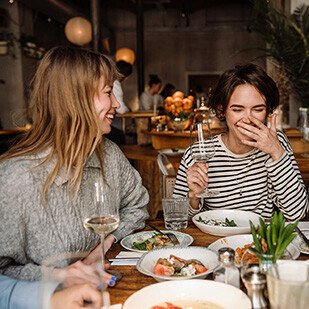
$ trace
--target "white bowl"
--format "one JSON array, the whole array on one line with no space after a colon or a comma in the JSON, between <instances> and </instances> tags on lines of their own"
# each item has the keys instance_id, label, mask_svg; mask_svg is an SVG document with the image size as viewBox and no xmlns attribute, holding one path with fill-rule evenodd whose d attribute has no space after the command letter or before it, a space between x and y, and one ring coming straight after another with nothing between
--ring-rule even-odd
<instances>
[{"instance_id":1,"label":"white bowl","mask_svg":"<svg viewBox=\"0 0 309 309\"><path fill-rule=\"evenodd\" d=\"M193 301L210 302L222 307L222 308L237 309L251 309L251 302L247 295L239 289L223 283L207 280L198 280L169 281L153 284L143 288L130 296L125 302L122 309L149 309L153 306L163 303L167 301L172 303L175 301Z\"/></svg>"},{"instance_id":2,"label":"white bowl","mask_svg":"<svg viewBox=\"0 0 309 309\"><path fill-rule=\"evenodd\" d=\"M235 235L222 238L219 239L208 246L208 249L212 250L213 252L218 253L218 250L224 247L229 247L235 250L238 248L243 248L245 245L250 244L254 241L253 240L252 234L247 234L243 235ZM287 248L287 249L290 254L292 259L294 259L294 260L298 258L300 254L300 252L296 246L292 243L290 243ZM241 266L236 262L235 262L236 266ZM237 256L236 259L234 260L237 260Z\"/></svg>"},{"instance_id":3,"label":"white bowl","mask_svg":"<svg viewBox=\"0 0 309 309\"><path fill-rule=\"evenodd\" d=\"M144 254L140 259L137 264L137 269L142 273L153 278L158 281L165 281L191 279L202 278L206 278L206 276L212 272L214 268L218 265L218 258L217 254L206 248L202 247L192 246L193 247L181 248L167 248L156 249ZM196 259L200 261L208 270L200 274L195 275L191 276L162 276L154 274L153 271L155 265L159 258L168 258L171 254L184 259Z\"/></svg>"},{"instance_id":4,"label":"white bowl","mask_svg":"<svg viewBox=\"0 0 309 309\"><path fill-rule=\"evenodd\" d=\"M255 213L249 211L233 210L221 209L223 210L211 210L202 212L195 215L192 219L194 223L202 232L218 236L224 236L250 233L250 227L249 220L251 220L256 227L259 223L259 218L263 218ZM200 216L203 220L210 219L215 219L225 221L226 217L230 220L234 220L237 225L236 227L230 227L214 226L203 223L198 221Z\"/></svg>"}]
</instances>

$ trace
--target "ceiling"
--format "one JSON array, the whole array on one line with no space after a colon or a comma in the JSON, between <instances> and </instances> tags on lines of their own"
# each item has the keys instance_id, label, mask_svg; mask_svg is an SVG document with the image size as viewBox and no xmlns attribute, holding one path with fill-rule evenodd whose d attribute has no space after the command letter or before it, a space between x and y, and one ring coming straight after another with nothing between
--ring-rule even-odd
<instances>
[{"instance_id":1,"label":"ceiling","mask_svg":"<svg viewBox=\"0 0 309 309\"><path fill-rule=\"evenodd\" d=\"M59 22L64 23L71 17L80 15L81 16L90 17L91 13L91 0L21 0L23 4L42 13L51 17ZM220 5L236 3L247 3L251 0L140 0L144 11L153 10L159 10L163 11L170 10L179 10L181 13L186 15L211 6L216 5ZM108 9L117 9L126 10L135 13L139 0L98 0L100 7L102 11L108 11Z\"/></svg>"}]
</instances>

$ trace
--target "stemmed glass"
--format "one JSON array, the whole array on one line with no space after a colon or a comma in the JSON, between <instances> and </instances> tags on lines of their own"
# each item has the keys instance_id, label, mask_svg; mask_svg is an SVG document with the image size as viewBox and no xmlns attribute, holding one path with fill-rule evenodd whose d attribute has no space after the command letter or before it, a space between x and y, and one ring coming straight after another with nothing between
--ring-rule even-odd
<instances>
[{"instance_id":1,"label":"stemmed glass","mask_svg":"<svg viewBox=\"0 0 309 309\"><path fill-rule=\"evenodd\" d=\"M211 133L209 122L197 122L191 126L190 135L191 141L190 150L191 156L196 163L207 163L215 154L215 144L214 139ZM196 197L202 198L207 197L219 195L219 191L215 190L210 190L206 187L205 190Z\"/></svg>"},{"instance_id":2,"label":"stemmed glass","mask_svg":"<svg viewBox=\"0 0 309 309\"><path fill-rule=\"evenodd\" d=\"M84 221L84 227L88 230L100 236L101 248L101 259L102 269L104 273L104 260L105 262L104 241L105 237L118 228L119 224L119 210L117 204L113 199L113 195L110 190L109 186L103 182L103 179L99 179L95 181L93 191L94 189L94 197L95 209L94 213L90 214Z\"/></svg>"}]
</instances>

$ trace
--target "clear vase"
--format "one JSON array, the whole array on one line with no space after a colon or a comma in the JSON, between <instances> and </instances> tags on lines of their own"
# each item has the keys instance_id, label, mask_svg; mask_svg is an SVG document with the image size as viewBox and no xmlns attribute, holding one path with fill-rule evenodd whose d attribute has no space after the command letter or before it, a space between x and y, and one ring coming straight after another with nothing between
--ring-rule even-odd
<instances>
[{"instance_id":1,"label":"clear vase","mask_svg":"<svg viewBox=\"0 0 309 309\"><path fill-rule=\"evenodd\" d=\"M275 255L271 254L257 254L258 258L260 271L266 274L268 270L272 265L276 263L277 259L277 258Z\"/></svg>"}]
</instances>

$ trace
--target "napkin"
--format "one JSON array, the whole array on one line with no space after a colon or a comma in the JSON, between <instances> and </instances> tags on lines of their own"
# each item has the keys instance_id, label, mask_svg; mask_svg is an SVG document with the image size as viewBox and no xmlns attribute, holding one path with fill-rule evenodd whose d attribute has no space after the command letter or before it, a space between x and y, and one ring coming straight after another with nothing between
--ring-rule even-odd
<instances>
[{"instance_id":1,"label":"napkin","mask_svg":"<svg viewBox=\"0 0 309 309\"><path fill-rule=\"evenodd\" d=\"M144 254L140 252L126 251L121 251L114 259L110 259L111 263L112 261L111 265L124 266L132 266L136 265L139 259L139 258Z\"/></svg>"}]
</instances>

